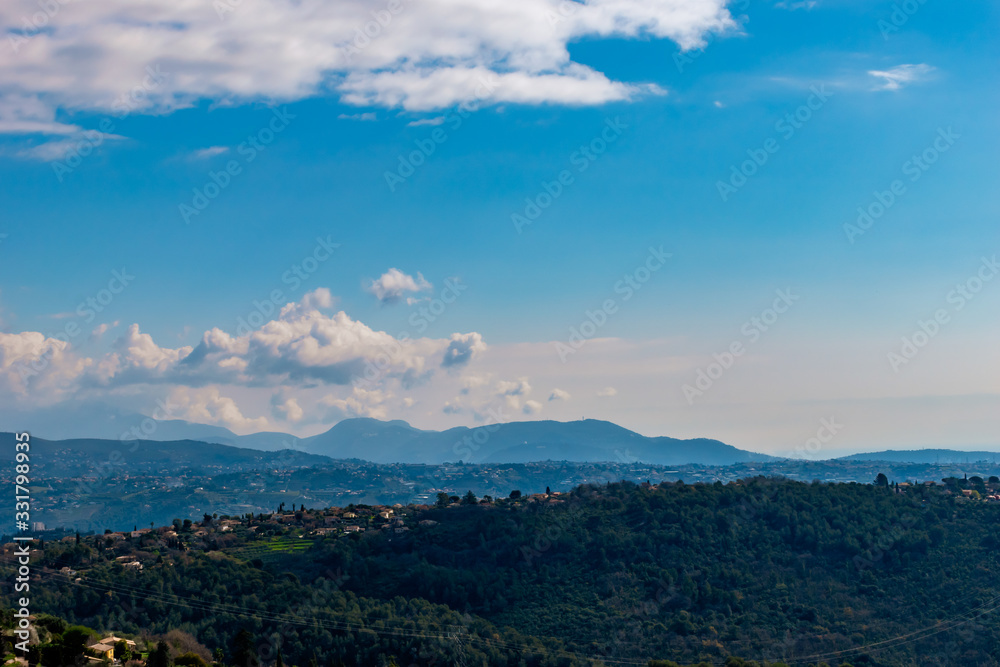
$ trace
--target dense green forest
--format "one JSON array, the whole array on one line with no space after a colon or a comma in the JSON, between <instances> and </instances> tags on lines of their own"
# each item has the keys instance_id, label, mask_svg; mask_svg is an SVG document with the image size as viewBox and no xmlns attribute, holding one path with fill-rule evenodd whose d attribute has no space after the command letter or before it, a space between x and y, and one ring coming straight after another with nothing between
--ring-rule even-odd
<instances>
[{"instance_id":1,"label":"dense green forest","mask_svg":"<svg viewBox=\"0 0 1000 667\"><path fill-rule=\"evenodd\" d=\"M1000 629L992 612L1000 603L997 554L1000 504L961 496L961 479L946 487L803 483L759 478L738 483L582 486L570 493L481 504L471 502L421 510L408 532L387 530L309 541L308 546L269 558L248 558L246 544L298 537L294 527L234 532L195 549L181 538L167 545L139 544L148 565L141 571L125 570L99 537L46 545L38 560L47 573L32 587L34 608L89 627L135 634L189 633L224 664L240 664L252 652L263 665L275 664L279 646L284 664L349 665L526 665L645 664L652 660L738 666L735 656L770 663L880 665L945 664L1000 665ZM238 637L252 637L253 651L236 651Z\"/></svg>"}]
</instances>

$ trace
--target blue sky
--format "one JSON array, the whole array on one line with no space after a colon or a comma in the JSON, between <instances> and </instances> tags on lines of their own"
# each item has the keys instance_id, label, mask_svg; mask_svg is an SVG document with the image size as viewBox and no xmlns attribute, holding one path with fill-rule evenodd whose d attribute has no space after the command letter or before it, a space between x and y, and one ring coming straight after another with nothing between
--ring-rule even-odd
<instances>
[{"instance_id":1,"label":"blue sky","mask_svg":"<svg viewBox=\"0 0 1000 667\"><path fill-rule=\"evenodd\" d=\"M20 30L34 3L15 3L2 14L8 39L0 63L0 168L4 267L0 305L5 393L24 410L98 402L149 414L158 398L173 397L174 416L235 429L315 433L350 415L398 418L433 428L482 422L500 409L505 419L602 417L651 435L711 436L751 449L786 454L832 415L847 424L825 451L928 446L997 447L997 364L996 319L1000 281L987 281L959 310L953 292L1000 251L995 195L997 10L993 3L912 3L910 15L883 2L639 2L615 22L589 5L523 0L511 12L566 12L564 19L521 29L472 0L457 3L494 21L478 35L441 19L449 3L406 4L367 46L346 61L338 51L384 2L347 3L357 14L315 20L301 56L281 49L274 62L249 52L259 29L281 44L295 38L299 10L279 2L240 6L229 14L170 18L170 3L148 10L148 45L107 38L122 16L65 6L37 34ZM371 384L351 382L387 345L378 332L415 338ZM563 363L558 348L609 298L616 311ZM895 181L906 188L863 235L844 230ZM265 332L241 340L237 325L277 288L282 292ZM511 220L564 172L572 179L532 223L519 229ZM135 277L93 319L76 312L123 268ZM772 306L780 289L799 298L751 343L742 326ZM627 300L615 285L647 262L651 246L671 255ZM942 308L949 320L905 364L891 359ZM281 277L316 251L318 237L340 246L295 286ZM696 378L736 341L747 348L707 389L697 389ZM202 211L182 211L228 164L237 172ZM450 279L467 287L433 319L423 316ZM435 147L402 183L386 181L422 145ZM754 173L723 199L719 187L741 166ZM201 53L180 45L188 36L224 44ZM239 146L255 135L263 142L251 162ZM75 322L68 348L47 340ZM23 366L41 357L46 368L24 379ZM500 75L484 98L481 86L490 71ZM913 158L926 152L935 162L914 168ZM231 338L208 345L215 328ZM207 352L213 367L192 370Z\"/></svg>"}]
</instances>

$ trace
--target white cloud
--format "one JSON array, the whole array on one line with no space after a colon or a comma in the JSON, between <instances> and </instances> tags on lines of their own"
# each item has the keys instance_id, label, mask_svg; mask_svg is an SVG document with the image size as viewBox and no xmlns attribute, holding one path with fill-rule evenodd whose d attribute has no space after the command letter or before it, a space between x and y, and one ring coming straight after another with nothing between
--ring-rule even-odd
<instances>
[{"instance_id":1,"label":"white cloud","mask_svg":"<svg viewBox=\"0 0 1000 667\"><path fill-rule=\"evenodd\" d=\"M598 391L596 395L599 397L612 397L617 395L617 390L613 387L608 386Z\"/></svg>"},{"instance_id":2,"label":"white cloud","mask_svg":"<svg viewBox=\"0 0 1000 667\"><path fill-rule=\"evenodd\" d=\"M295 397L286 397L282 391L272 397L271 403L272 413L275 418L293 423L300 421L304 415L304 411Z\"/></svg>"},{"instance_id":3,"label":"white cloud","mask_svg":"<svg viewBox=\"0 0 1000 667\"><path fill-rule=\"evenodd\" d=\"M465 334L452 334L441 365L447 367L453 367L462 366L466 364L478 355L486 351L487 346L479 333L474 332Z\"/></svg>"},{"instance_id":4,"label":"white cloud","mask_svg":"<svg viewBox=\"0 0 1000 667\"><path fill-rule=\"evenodd\" d=\"M877 70L868 71L868 74L882 80L881 84L877 86L876 90L899 90L904 86L924 79L935 69L927 64L904 64L883 71Z\"/></svg>"},{"instance_id":5,"label":"white cloud","mask_svg":"<svg viewBox=\"0 0 1000 667\"><path fill-rule=\"evenodd\" d=\"M192 158L197 159L206 159L229 152L229 147L223 146L212 146L196 150L192 154Z\"/></svg>"},{"instance_id":6,"label":"white cloud","mask_svg":"<svg viewBox=\"0 0 1000 667\"><path fill-rule=\"evenodd\" d=\"M345 120L368 121L374 121L378 119L375 112L366 112L365 113L353 114L339 114L337 119Z\"/></svg>"},{"instance_id":7,"label":"white cloud","mask_svg":"<svg viewBox=\"0 0 1000 667\"><path fill-rule=\"evenodd\" d=\"M112 323L103 323L94 328L91 333L90 340L95 341L100 340L106 332L112 328L116 327L121 323L117 320Z\"/></svg>"},{"instance_id":8,"label":"white cloud","mask_svg":"<svg viewBox=\"0 0 1000 667\"><path fill-rule=\"evenodd\" d=\"M536 401L532 400L527 400L522 408L522 412L526 415L535 415L541 412L542 408L542 404Z\"/></svg>"},{"instance_id":9,"label":"white cloud","mask_svg":"<svg viewBox=\"0 0 1000 667\"><path fill-rule=\"evenodd\" d=\"M0 335L0 386L19 396L37 398L40 391L50 392L52 401L69 391L114 391L137 385L181 385L192 387L227 385L247 388L273 386L304 388L365 382L377 387L393 380L408 388L432 377L437 367L450 369L467 364L487 347L478 333L455 334L443 339L420 338L401 341L384 332L376 331L341 311L328 315L319 310L333 306L333 296L324 287L307 294L297 303L286 304L276 318L244 336L234 336L216 327L204 333L198 344L172 348L161 346L136 323L112 343L111 351L97 358L83 358L72 352L68 343L33 332ZM95 337L105 333L109 328L103 324L94 330ZM284 408L288 416L296 412L290 404Z\"/></svg>"},{"instance_id":10,"label":"white cloud","mask_svg":"<svg viewBox=\"0 0 1000 667\"><path fill-rule=\"evenodd\" d=\"M377 279L371 281L364 289L372 294L383 303L387 304L399 302L407 293L417 293L429 290L433 287L419 272L416 278L404 273L396 268L391 268Z\"/></svg>"},{"instance_id":11,"label":"white cloud","mask_svg":"<svg viewBox=\"0 0 1000 667\"><path fill-rule=\"evenodd\" d=\"M532 390L527 378L523 377L516 381L501 381L497 383L497 391L498 395L507 396L523 396L529 394Z\"/></svg>"},{"instance_id":12,"label":"white cloud","mask_svg":"<svg viewBox=\"0 0 1000 667\"><path fill-rule=\"evenodd\" d=\"M167 403L171 406L172 416L198 423L220 425L242 433L259 431L268 427L268 421L265 417L253 418L245 417L233 399L222 395L217 387L194 389L186 387L177 387L171 391Z\"/></svg>"},{"instance_id":13,"label":"white cloud","mask_svg":"<svg viewBox=\"0 0 1000 667\"><path fill-rule=\"evenodd\" d=\"M71 394L82 375L90 365L90 360L80 358L73 354L68 342L36 332L23 332L15 334L0 333L0 391L17 400L32 397L36 403L55 403Z\"/></svg>"},{"instance_id":14,"label":"white cloud","mask_svg":"<svg viewBox=\"0 0 1000 667\"><path fill-rule=\"evenodd\" d=\"M818 3L816 0L799 0L797 1L781 1L776 3L774 7L795 11L793 10L803 9L810 10L816 7Z\"/></svg>"},{"instance_id":15,"label":"white cloud","mask_svg":"<svg viewBox=\"0 0 1000 667\"><path fill-rule=\"evenodd\" d=\"M387 393L381 390L366 390L359 387L354 387L350 395L342 399L330 394L321 398L318 405L328 408L322 422L327 423L339 421L346 418L359 417L366 417L385 420L388 416L387 400L393 397L392 393Z\"/></svg>"},{"instance_id":16,"label":"white cloud","mask_svg":"<svg viewBox=\"0 0 1000 667\"><path fill-rule=\"evenodd\" d=\"M52 15L45 30L19 39L16 56L0 60L0 96L30 101L35 107L0 121L0 131L69 134L75 127L54 121L54 109L160 113L194 105L202 99L230 105L257 100L287 102L332 92L346 102L416 110L438 109L478 97L493 102L592 104L629 99L658 89L608 79L603 73L572 61L567 45L585 39L671 39L687 50L705 45L707 37L737 28L722 0L591 0L560 20L552 21L564 0L469 0L409 2L382 27L372 21L372 4L364 0L311 0L246 4L189 2L110 0L78 4ZM38 12L36 0L9 0L0 7L0 19L9 37L19 37L21 18ZM483 77L492 77L498 86L483 95ZM373 37L365 37L363 30L374 24L379 30Z\"/></svg>"},{"instance_id":17,"label":"white cloud","mask_svg":"<svg viewBox=\"0 0 1000 667\"><path fill-rule=\"evenodd\" d=\"M35 134L58 135L74 135L82 130L79 126L62 123L55 120L55 109L50 105L44 102L36 95L29 95L17 93L11 93L0 98L0 134Z\"/></svg>"},{"instance_id":18,"label":"white cloud","mask_svg":"<svg viewBox=\"0 0 1000 667\"><path fill-rule=\"evenodd\" d=\"M569 400L570 396L568 392L558 388L553 389L548 398L548 401L565 401Z\"/></svg>"},{"instance_id":19,"label":"white cloud","mask_svg":"<svg viewBox=\"0 0 1000 667\"><path fill-rule=\"evenodd\" d=\"M48 162L62 159L72 152L87 152L88 148L92 150L106 141L126 139L123 136L98 132L93 130L84 130L70 137L47 141L17 151L16 156L24 159Z\"/></svg>"},{"instance_id":20,"label":"white cloud","mask_svg":"<svg viewBox=\"0 0 1000 667\"><path fill-rule=\"evenodd\" d=\"M438 117L426 118L417 120L407 123L407 126L413 127L426 126L437 126L442 124L446 121L444 116L436 116Z\"/></svg>"}]
</instances>

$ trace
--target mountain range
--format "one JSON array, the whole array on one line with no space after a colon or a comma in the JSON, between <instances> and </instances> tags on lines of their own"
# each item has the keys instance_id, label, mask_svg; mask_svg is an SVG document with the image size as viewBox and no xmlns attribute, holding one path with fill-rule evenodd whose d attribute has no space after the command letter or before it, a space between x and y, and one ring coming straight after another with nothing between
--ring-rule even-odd
<instances>
[{"instance_id":1,"label":"mountain range","mask_svg":"<svg viewBox=\"0 0 1000 667\"><path fill-rule=\"evenodd\" d=\"M33 438L49 447L74 451L87 458L117 450L134 449L133 461L158 462L174 453L178 464L225 465L227 460L240 467L252 462L264 463L289 449L314 464L333 459L360 459L376 463L437 464L462 461L469 463L525 463L533 461L612 462L676 465L691 464L716 465L775 460L772 456L744 451L716 440L702 438L685 440L666 437L647 437L611 423L597 420L569 422L542 421L516 422L471 428L459 427L443 431L420 430L401 420L384 421L368 418L342 420L328 431L305 439L281 433L262 433L240 436L221 428L176 420L157 422L136 447L134 438L73 438L41 440L39 436L50 437L44 431ZM197 443L205 443L200 452Z\"/></svg>"},{"instance_id":2,"label":"mountain range","mask_svg":"<svg viewBox=\"0 0 1000 667\"><path fill-rule=\"evenodd\" d=\"M743 450L710 438L678 439L664 436L647 437L607 421L588 419L570 422L544 421L511 422L477 427L458 427L440 431L418 429L401 420L384 421L370 418L352 418L341 421L323 433L303 438L280 432L262 432L241 436L223 427L178 420L156 420L140 414L112 410L102 404L78 408L72 415L62 411L57 415L41 412L13 415L0 408L0 423L13 430L27 430L37 437L75 443L102 440L138 439L161 442L193 441L261 452L289 450L335 459L359 459L377 463L411 463L434 464L463 461L467 463L522 463L547 460L581 462L638 462L672 466L688 464L720 465L781 460L777 457ZM962 463L1000 459L1000 453L981 451L968 452L945 449L885 451L849 455L842 460L926 463ZM223 450L208 450L215 457L209 466L227 458ZM245 465L247 455L231 452L233 461Z\"/></svg>"}]
</instances>

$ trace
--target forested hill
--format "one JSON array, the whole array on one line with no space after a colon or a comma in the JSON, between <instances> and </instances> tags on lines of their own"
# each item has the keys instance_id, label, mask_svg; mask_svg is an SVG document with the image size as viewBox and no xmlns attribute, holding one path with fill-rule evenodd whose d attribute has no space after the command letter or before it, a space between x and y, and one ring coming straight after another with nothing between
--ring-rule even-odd
<instances>
[{"instance_id":1,"label":"forested hill","mask_svg":"<svg viewBox=\"0 0 1000 667\"><path fill-rule=\"evenodd\" d=\"M185 629L230 665L241 628L254 637L264 665L273 664L279 642L287 665L473 664L526 665L645 663L655 659L723 665L732 656L794 665L999 665L1000 627L991 613L1000 603L997 555L1000 505L962 494L963 479L931 487L804 483L759 478L736 483L582 486L569 493L486 501L441 499L440 506L289 511L273 515L213 520L150 531L136 537L99 536L46 545L39 558L47 568L34 594L34 607L92 627L132 633Z\"/></svg>"}]
</instances>

